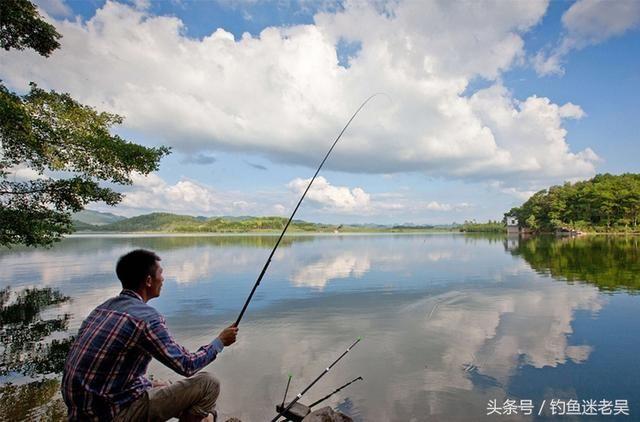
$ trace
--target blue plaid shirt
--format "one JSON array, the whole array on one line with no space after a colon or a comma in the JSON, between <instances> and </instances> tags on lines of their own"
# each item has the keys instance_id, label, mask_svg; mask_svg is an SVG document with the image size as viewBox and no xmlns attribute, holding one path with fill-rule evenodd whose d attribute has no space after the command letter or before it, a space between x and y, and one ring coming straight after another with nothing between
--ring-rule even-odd
<instances>
[{"instance_id":1,"label":"blue plaid shirt","mask_svg":"<svg viewBox=\"0 0 640 422\"><path fill-rule=\"evenodd\" d=\"M210 344L203 346L193 353L176 343L166 327L165 320L154 308L146 304L136 292L124 289L119 295L98 306L84 321L66 359L62 382L62 394L68 409L69 420L84 420L106 421L111 420L124 408L142 395L151 387L151 382L144 376L152 357L183 376L191 376L215 359L224 347L218 337Z\"/></svg>"}]
</instances>

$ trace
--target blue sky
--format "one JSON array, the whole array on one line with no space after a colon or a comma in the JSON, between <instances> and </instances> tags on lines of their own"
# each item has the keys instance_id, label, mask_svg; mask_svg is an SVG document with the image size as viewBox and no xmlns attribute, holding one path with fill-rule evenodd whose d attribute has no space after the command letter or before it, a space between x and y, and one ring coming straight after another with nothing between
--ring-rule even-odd
<instances>
[{"instance_id":1,"label":"blue sky","mask_svg":"<svg viewBox=\"0 0 640 422\"><path fill-rule=\"evenodd\" d=\"M590 178L597 173L639 172L638 115L640 111L640 3L634 0L557 2L448 2L232 1L228 0L123 2L40 0L40 11L63 33L62 48L47 60L28 52L1 52L0 77L13 89L22 93L32 80L44 87L69 92L81 102L125 116L125 124L115 130L130 140L148 145L170 145L174 153L162 161L160 171L123 189L127 198L115 209L97 204L90 208L127 215L164 211L195 215L289 215L306 182L352 112L373 92L385 92L368 104L343 137L298 213L298 218L329 223L445 223L502 218L503 212L522 203L531 193L554 184Z\"/></svg>"}]
</instances>

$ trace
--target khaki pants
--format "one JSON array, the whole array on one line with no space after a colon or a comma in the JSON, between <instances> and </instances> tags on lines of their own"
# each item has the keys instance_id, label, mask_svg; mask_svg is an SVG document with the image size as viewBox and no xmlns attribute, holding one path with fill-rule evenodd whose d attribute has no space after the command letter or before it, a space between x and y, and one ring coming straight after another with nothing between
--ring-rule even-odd
<instances>
[{"instance_id":1,"label":"khaki pants","mask_svg":"<svg viewBox=\"0 0 640 422\"><path fill-rule=\"evenodd\" d=\"M114 420L118 422L133 421L165 421L173 417L179 418L184 412L197 416L205 417L210 413L216 417L215 404L220 388L220 383L214 376L206 372L200 372L192 377L183 379L165 387L152 388L117 415Z\"/></svg>"}]
</instances>

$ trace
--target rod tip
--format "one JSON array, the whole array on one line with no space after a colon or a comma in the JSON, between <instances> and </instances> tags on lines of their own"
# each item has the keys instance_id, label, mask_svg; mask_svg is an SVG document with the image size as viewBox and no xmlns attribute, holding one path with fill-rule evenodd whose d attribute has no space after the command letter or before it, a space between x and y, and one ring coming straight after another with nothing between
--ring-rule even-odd
<instances>
[{"instance_id":1,"label":"rod tip","mask_svg":"<svg viewBox=\"0 0 640 422\"><path fill-rule=\"evenodd\" d=\"M290 372L288 375L289 380L290 379L292 378L292 374Z\"/></svg>"},{"instance_id":2,"label":"rod tip","mask_svg":"<svg viewBox=\"0 0 640 422\"><path fill-rule=\"evenodd\" d=\"M357 340L360 341L361 341L363 337L358 337Z\"/></svg>"}]
</instances>

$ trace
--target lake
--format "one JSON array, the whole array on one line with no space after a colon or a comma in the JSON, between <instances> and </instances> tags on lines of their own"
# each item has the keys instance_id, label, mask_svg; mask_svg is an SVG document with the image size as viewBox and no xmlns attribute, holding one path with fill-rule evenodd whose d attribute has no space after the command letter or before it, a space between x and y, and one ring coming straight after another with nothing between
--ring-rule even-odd
<instances>
[{"instance_id":1,"label":"lake","mask_svg":"<svg viewBox=\"0 0 640 422\"><path fill-rule=\"evenodd\" d=\"M289 399L299 392L360 336L364 339L300 401L309 404L360 375L364 378L324 402L358 420L376 421L477 420L514 420L547 419L564 413L566 420L611 418L608 414L630 414L625 420L640 420L640 329L640 239L636 237L520 238L446 233L442 234L286 236L243 319L237 343L226 349L208 368L223 382L218 407L221 417L236 416L247 422L275 417L274 406L282 400L288 374L293 374ZM165 278L161 296L149 303L163 313L177 340L192 350L207 343L236 318L272 246L276 236L200 236L70 237L50 249L13 248L0 250L3 315L3 369L0 383L14 383L3 387L0 412L8 420L28 416L30 407L38 407L50 419L60 418L60 407L48 406L58 387L54 363L64 358L64 338L76 332L82 319L97 305L121 290L113 269L118 256L134 248L149 248L161 255ZM178 379L172 372L153 361L149 371L159 379ZM39 287L41 293L16 299L16 294L27 287ZM34 389L25 380L48 373ZM40 339L54 347L34 347Z\"/></svg>"}]
</instances>

